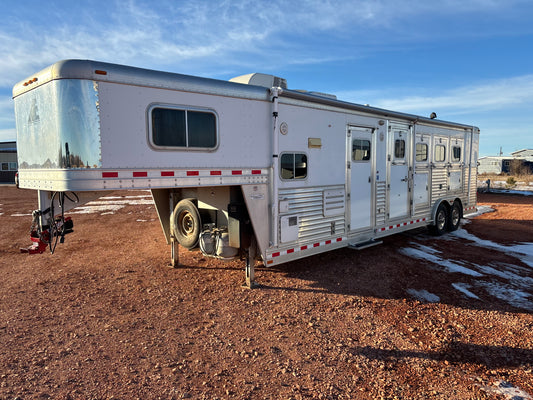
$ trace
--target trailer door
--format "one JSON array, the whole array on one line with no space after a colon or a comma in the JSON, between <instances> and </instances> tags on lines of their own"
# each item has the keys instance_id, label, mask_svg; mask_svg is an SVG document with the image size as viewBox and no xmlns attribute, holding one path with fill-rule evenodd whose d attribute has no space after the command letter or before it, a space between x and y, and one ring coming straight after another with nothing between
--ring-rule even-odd
<instances>
[{"instance_id":1,"label":"trailer door","mask_svg":"<svg viewBox=\"0 0 533 400\"><path fill-rule=\"evenodd\" d=\"M411 137L410 127L402 125L391 125L390 128L388 160L389 170L389 219L408 217L410 214L410 197L411 165L410 149Z\"/></svg>"},{"instance_id":2,"label":"trailer door","mask_svg":"<svg viewBox=\"0 0 533 400\"><path fill-rule=\"evenodd\" d=\"M349 230L353 231L371 228L373 211L372 204L372 168L375 151L373 143L373 128L368 128L350 127L348 131L347 177L348 197L348 201L350 216L350 225Z\"/></svg>"}]
</instances>

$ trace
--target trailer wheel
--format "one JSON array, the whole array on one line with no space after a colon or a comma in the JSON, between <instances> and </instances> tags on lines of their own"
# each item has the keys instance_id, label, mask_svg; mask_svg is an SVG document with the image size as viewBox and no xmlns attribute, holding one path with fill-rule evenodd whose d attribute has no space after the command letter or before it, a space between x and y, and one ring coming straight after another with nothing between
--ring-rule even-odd
<instances>
[{"instance_id":1,"label":"trailer wheel","mask_svg":"<svg viewBox=\"0 0 533 400\"><path fill-rule=\"evenodd\" d=\"M430 225L430 229L431 233L437 236L441 236L446 232L448 224L448 212L446 206L442 202L438 208L435 217L434 225Z\"/></svg>"},{"instance_id":2,"label":"trailer wheel","mask_svg":"<svg viewBox=\"0 0 533 400\"><path fill-rule=\"evenodd\" d=\"M199 211L192 201L185 199L176 204L172 217L172 226L174 234L180 245L188 249L192 249L197 245L201 229L201 221Z\"/></svg>"},{"instance_id":3,"label":"trailer wheel","mask_svg":"<svg viewBox=\"0 0 533 400\"><path fill-rule=\"evenodd\" d=\"M461 215L461 207L460 203L456 201L455 203L454 201L449 217L448 226L448 230L450 231L454 231L458 229L460 225Z\"/></svg>"}]
</instances>

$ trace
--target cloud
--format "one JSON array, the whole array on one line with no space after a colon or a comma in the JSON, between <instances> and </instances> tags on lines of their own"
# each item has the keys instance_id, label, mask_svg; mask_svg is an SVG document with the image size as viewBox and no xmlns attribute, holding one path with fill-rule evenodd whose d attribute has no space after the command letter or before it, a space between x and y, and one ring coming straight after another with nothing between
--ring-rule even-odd
<instances>
[{"instance_id":1,"label":"cloud","mask_svg":"<svg viewBox=\"0 0 533 400\"><path fill-rule=\"evenodd\" d=\"M403 89L396 89L396 91L404 93L410 91L411 95L394 94L394 89L383 92L376 91L342 92L338 94L340 98L359 103L364 102L378 107L406 112L421 113L427 111L441 110L445 111L450 115L455 115L476 112L484 112L526 105L533 103L533 74L505 79L496 80L473 86L467 86L439 92L436 88L419 89L415 88ZM430 91L438 95L416 94L422 92L426 93Z\"/></svg>"},{"instance_id":2,"label":"cloud","mask_svg":"<svg viewBox=\"0 0 533 400\"><path fill-rule=\"evenodd\" d=\"M200 2L195 0L150 2L129 0L125 2L107 2L105 14L99 7L80 7L76 24L70 23L58 13L47 26L37 20L14 20L0 27L0 87L10 87L30 74L58 60L68 58L85 58L131 64L152 68L172 67L190 73L199 65L211 64L211 73L216 74L219 67L247 63L262 66L285 61L288 65L309 60L313 63L332 61L331 48L343 48L353 54L368 51L377 51L384 46L382 30L396 33L386 40L397 42L402 38L416 36L417 24L405 22L419 16L418 22L442 16L496 15L498 11L512 12L513 6L525 4L524 0L510 0L504 4L495 0L441 0L436 14L433 3L422 0L413 0L408 7L395 0L360 0L356 1L332 0L271 1L263 7L253 0L243 0ZM372 48L363 48L362 43L377 44ZM464 24L463 30L471 24Z\"/></svg>"},{"instance_id":3,"label":"cloud","mask_svg":"<svg viewBox=\"0 0 533 400\"><path fill-rule=\"evenodd\" d=\"M15 129L0 129L0 142L13 141L17 140L16 139L16 133Z\"/></svg>"}]
</instances>

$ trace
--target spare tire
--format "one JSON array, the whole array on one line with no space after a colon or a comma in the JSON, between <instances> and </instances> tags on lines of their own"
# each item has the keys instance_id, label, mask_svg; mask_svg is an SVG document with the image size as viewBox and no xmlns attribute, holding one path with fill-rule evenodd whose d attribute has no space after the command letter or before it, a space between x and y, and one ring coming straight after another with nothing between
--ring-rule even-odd
<instances>
[{"instance_id":1,"label":"spare tire","mask_svg":"<svg viewBox=\"0 0 533 400\"><path fill-rule=\"evenodd\" d=\"M188 249L191 249L197 246L201 228L201 220L199 212L195 204L189 199L184 199L177 204L171 217L171 224L173 233L180 245Z\"/></svg>"}]
</instances>

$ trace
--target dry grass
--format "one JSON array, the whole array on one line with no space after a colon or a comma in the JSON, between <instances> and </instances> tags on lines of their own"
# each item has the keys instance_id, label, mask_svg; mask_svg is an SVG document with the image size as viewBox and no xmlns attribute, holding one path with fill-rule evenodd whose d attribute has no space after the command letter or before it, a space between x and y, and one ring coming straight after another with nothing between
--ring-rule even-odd
<instances>
[{"instance_id":1,"label":"dry grass","mask_svg":"<svg viewBox=\"0 0 533 400\"><path fill-rule=\"evenodd\" d=\"M507 183L507 185L512 186L517 184L524 185L533 185L533 174L511 174L503 173L501 174L478 174L477 178L478 182L486 181L489 179L493 182L503 181Z\"/></svg>"}]
</instances>

